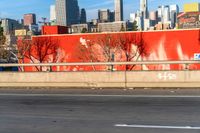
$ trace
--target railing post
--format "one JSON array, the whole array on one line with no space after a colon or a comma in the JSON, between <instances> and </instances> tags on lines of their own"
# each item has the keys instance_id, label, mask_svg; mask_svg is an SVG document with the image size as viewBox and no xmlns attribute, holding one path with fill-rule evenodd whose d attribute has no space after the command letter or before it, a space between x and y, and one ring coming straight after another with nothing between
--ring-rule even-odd
<instances>
[{"instance_id":1,"label":"railing post","mask_svg":"<svg viewBox=\"0 0 200 133\"><path fill-rule=\"evenodd\" d=\"M111 56L111 61L114 62L115 60L115 56L113 52ZM112 73L114 70L114 65L112 63L111 68Z\"/></svg>"},{"instance_id":2,"label":"railing post","mask_svg":"<svg viewBox=\"0 0 200 133\"><path fill-rule=\"evenodd\" d=\"M186 63L185 66L185 70L189 70L189 64Z\"/></svg>"}]
</instances>

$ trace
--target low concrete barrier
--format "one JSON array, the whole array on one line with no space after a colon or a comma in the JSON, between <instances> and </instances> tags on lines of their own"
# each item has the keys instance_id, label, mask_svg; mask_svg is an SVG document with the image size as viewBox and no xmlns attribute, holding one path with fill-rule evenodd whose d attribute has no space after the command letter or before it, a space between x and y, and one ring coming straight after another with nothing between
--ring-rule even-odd
<instances>
[{"instance_id":1,"label":"low concrete barrier","mask_svg":"<svg viewBox=\"0 0 200 133\"><path fill-rule=\"evenodd\" d=\"M127 80L126 86L129 87L200 87L200 71L144 71L140 72L127 72L126 76Z\"/></svg>"},{"instance_id":2,"label":"low concrete barrier","mask_svg":"<svg viewBox=\"0 0 200 133\"><path fill-rule=\"evenodd\" d=\"M130 87L128 88L135 87L200 87L200 71L134 71L132 72L4 72L0 73L0 86L3 87L121 87Z\"/></svg>"}]
</instances>

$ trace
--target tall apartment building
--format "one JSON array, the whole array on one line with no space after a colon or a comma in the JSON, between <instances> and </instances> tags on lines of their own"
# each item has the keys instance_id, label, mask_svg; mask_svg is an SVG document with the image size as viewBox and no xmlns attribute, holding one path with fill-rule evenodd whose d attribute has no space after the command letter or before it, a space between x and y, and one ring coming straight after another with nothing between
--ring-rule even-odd
<instances>
[{"instance_id":1,"label":"tall apartment building","mask_svg":"<svg viewBox=\"0 0 200 133\"><path fill-rule=\"evenodd\" d=\"M36 15L32 13L28 13L30 14L24 14L24 25L27 26L32 25L36 25Z\"/></svg>"},{"instance_id":2,"label":"tall apartment building","mask_svg":"<svg viewBox=\"0 0 200 133\"><path fill-rule=\"evenodd\" d=\"M69 26L73 24L77 24L80 23L80 16L78 2L77 0L56 0L56 21L57 25L65 26Z\"/></svg>"},{"instance_id":3,"label":"tall apartment building","mask_svg":"<svg viewBox=\"0 0 200 133\"><path fill-rule=\"evenodd\" d=\"M115 21L123 21L123 0L115 0Z\"/></svg>"}]
</instances>

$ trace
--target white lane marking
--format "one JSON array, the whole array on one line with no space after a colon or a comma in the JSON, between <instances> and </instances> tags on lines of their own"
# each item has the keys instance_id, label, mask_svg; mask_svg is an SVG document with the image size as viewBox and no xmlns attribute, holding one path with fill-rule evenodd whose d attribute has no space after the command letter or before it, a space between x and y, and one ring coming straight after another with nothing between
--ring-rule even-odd
<instances>
[{"instance_id":1,"label":"white lane marking","mask_svg":"<svg viewBox=\"0 0 200 133\"><path fill-rule=\"evenodd\" d=\"M200 127L186 126L165 126L151 125L134 125L120 124L116 124L115 127L120 127L135 128L145 128L160 129L180 129L195 130L200 130Z\"/></svg>"},{"instance_id":2,"label":"white lane marking","mask_svg":"<svg viewBox=\"0 0 200 133\"><path fill-rule=\"evenodd\" d=\"M106 95L90 94L41 94L43 93L39 94L34 94L26 93L28 94L22 93L23 94L15 93L17 94L13 93L0 93L0 96L14 96L35 97L45 96L46 97L60 97L58 96L63 97L119 97L136 98L200 98L200 95L125 95L127 94L123 95Z\"/></svg>"}]
</instances>

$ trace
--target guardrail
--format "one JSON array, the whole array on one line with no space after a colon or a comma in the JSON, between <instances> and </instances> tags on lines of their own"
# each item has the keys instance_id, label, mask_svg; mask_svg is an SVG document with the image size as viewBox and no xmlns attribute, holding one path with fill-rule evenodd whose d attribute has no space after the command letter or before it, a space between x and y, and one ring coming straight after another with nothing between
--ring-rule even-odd
<instances>
[{"instance_id":1,"label":"guardrail","mask_svg":"<svg viewBox=\"0 0 200 133\"><path fill-rule=\"evenodd\" d=\"M165 65L182 64L188 65L193 64L200 64L200 61L192 60L186 60L184 61L143 61L127 62L93 62L87 63L89 62L72 63L37 63L21 64L0 64L0 67L23 67L40 66L47 66L45 67L50 66L92 66L109 65Z\"/></svg>"},{"instance_id":2,"label":"guardrail","mask_svg":"<svg viewBox=\"0 0 200 133\"><path fill-rule=\"evenodd\" d=\"M105 71L97 72L99 71L87 72L45 72L6 72L0 73L0 86L3 87L45 87L126 87L124 88L131 87L200 87L200 70L194 71L162 71L157 70L155 71L114 71L116 72L109 71ZM112 62L80 63L52 63L30 64L0 64L0 67L17 67L46 66L74 66L107 65L146 65L181 64L187 65L194 64L200 64L200 61L138 61L136 62Z\"/></svg>"}]
</instances>

